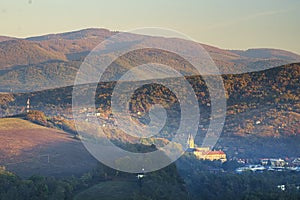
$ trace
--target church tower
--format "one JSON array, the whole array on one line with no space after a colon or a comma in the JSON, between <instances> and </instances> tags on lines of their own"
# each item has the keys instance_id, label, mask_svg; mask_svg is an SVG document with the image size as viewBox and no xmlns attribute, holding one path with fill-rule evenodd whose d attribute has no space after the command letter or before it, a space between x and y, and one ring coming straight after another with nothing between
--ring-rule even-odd
<instances>
[{"instance_id":1,"label":"church tower","mask_svg":"<svg viewBox=\"0 0 300 200\"><path fill-rule=\"evenodd\" d=\"M194 139L192 135L190 134L188 138L187 144L188 142L188 148L193 149L195 148Z\"/></svg>"}]
</instances>

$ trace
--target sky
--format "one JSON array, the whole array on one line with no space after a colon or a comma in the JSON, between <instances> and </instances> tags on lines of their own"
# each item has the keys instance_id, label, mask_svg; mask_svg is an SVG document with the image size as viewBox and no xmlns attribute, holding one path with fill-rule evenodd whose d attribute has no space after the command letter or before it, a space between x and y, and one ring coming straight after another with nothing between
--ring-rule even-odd
<instances>
[{"instance_id":1,"label":"sky","mask_svg":"<svg viewBox=\"0 0 300 200\"><path fill-rule=\"evenodd\" d=\"M130 30L142 27L158 27L172 29L180 32L188 36L201 43L207 44L226 49L271 48L277 48L291 51L300 54L300 1L298 0L0 0L0 35L19 37L25 37L78 30L86 28L106 28L111 30L124 31Z\"/></svg>"}]
</instances>

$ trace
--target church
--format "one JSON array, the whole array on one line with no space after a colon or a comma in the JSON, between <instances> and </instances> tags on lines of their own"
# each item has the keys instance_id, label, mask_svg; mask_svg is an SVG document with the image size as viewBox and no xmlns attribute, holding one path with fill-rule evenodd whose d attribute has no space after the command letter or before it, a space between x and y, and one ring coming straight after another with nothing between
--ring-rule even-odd
<instances>
[{"instance_id":1,"label":"church","mask_svg":"<svg viewBox=\"0 0 300 200\"><path fill-rule=\"evenodd\" d=\"M195 144L194 139L192 135L189 135L187 143L188 143L188 151L193 153L196 157L198 159L208 160L212 161L216 160L220 160L222 163L227 161L226 155L222 150L216 151L217 150L212 150L208 147L197 147Z\"/></svg>"}]
</instances>

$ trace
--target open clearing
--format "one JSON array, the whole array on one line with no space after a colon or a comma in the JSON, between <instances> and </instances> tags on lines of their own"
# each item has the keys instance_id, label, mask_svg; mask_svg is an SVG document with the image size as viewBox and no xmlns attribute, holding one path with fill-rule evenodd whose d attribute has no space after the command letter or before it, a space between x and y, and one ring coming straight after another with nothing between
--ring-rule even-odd
<instances>
[{"instance_id":1,"label":"open clearing","mask_svg":"<svg viewBox=\"0 0 300 200\"><path fill-rule=\"evenodd\" d=\"M61 177L73 175L80 175L96 167L98 162L90 155L81 142L72 138L71 135L59 130L45 127L37 125L25 120L17 118L2 118L0 121L0 165L4 166L9 170L23 177L27 177L36 174L47 176L54 176Z\"/></svg>"}]
</instances>

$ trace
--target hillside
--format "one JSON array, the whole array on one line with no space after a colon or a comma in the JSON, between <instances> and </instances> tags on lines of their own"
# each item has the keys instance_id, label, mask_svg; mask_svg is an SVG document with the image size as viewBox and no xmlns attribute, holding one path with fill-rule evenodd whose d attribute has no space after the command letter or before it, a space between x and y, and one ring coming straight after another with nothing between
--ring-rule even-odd
<instances>
[{"instance_id":1,"label":"hillside","mask_svg":"<svg viewBox=\"0 0 300 200\"><path fill-rule=\"evenodd\" d=\"M103 199L142 199L146 198L157 199L164 196L164 199L186 199L188 195L183 180L178 173L174 163L169 166L156 172L147 173L141 185L137 180L136 174L126 173L112 169L96 161L86 150L80 141L72 139L70 135L60 130L49 128L35 124L20 118L0 118L0 125L1 128L0 133L0 195L1 199L16 199L37 197L37 199L51 198L56 199L98 199L99 195ZM139 145L138 150L149 147ZM37 111L32 111L29 113L34 113ZM30 114L26 114L28 119ZM16 192L12 192L15 188Z\"/></svg>"},{"instance_id":2,"label":"hillside","mask_svg":"<svg viewBox=\"0 0 300 200\"><path fill-rule=\"evenodd\" d=\"M28 177L34 174L38 174L48 176L55 176L80 175L92 169L97 165L97 161L87 152L80 141L74 139L68 134L60 130L44 127L19 118L0 118L0 165L5 167L9 170L14 172L23 177Z\"/></svg>"},{"instance_id":3,"label":"hillside","mask_svg":"<svg viewBox=\"0 0 300 200\"><path fill-rule=\"evenodd\" d=\"M239 148L251 144L248 148L250 152L270 154L281 153L296 155L294 148L288 148L298 144L300 133L300 102L299 98L300 94L300 64L291 64L258 72L230 75L223 75L224 83L227 95L227 115L220 142L216 148L225 148L232 156L239 149L245 153L245 148ZM1 113L5 115L12 111L12 113L20 113L26 102L28 97L30 97L33 109L41 110L45 111L48 115L53 116L60 114L67 119L72 117L72 87L65 87L52 90L47 90L31 93L22 93L11 96L7 94L0 95L2 100ZM152 85L148 85L136 91L134 98L135 100L131 102L131 111L134 116L140 110L148 112L153 102L160 103L166 107L173 116L179 115L178 102L175 97L165 88ZM201 112L201 121L199 127L199 134L205 134L207 130L210 117L209 95L204 82L201 77L188 77L187 79L193 86L198 99ZM110 114L110 97L116 82L108 82L98 84L96 103L98 109L104 116ZM176 122L177 116L174 121L170 121L162 136L166 138L171 136L167 134L176 130ZM123 141L130 141L131 139L117 131L112 134L114 138ZM278 144L281 140L283 142L278 151L271 150L274 143ZM150 94L155 91L156 96L160 96L159 101L154 97L144 94ZM261 151L262 146L258 147L262 143L258 141L263 141L265 150ZM81 92L83 96L87 95L86 91L88 87ZM201 144L201 138L196 138L196 143ZM168 82L176 84L176 78ZM134 86L130 82L129 86ZM292 146L290 142L294 143Z\"/></svg>"},{"instance_id":4,"label":"hillside","mask_svg":"<svg viewBox=\"0 0 300 200\"><path fill-rule=\"evenodd\" d=\"M13 92L36 91L43 90L51 88L56 88L68 86L73 84L78 69L81 63L74 61L67 62L55 60L56 61L48 61L43 63L26 65L21 65L16 67L12 67L10 70L6 70L0 71L0 90L4 92Z\"/></svg>"},{"instance_id":5,"label":"hillside","mask_svg":"<svg viewBox=\"0 0 300 200\"><path fill-rule=\"evenodd\" d=\"M291 64L263 71L234 75L223 75L224 84L227 94L227 122L225 126L224 134L228 133L238 135L249 135L249 133L256 134L270 125L273 129L269 131L262 131L266 135L270 133L275 134L298 134L298 127L296 122L300 112L299 96L300 78L300 64ZM54 107L69 108L72 103L72 87L66 87L52 90L48 90L27 94L14 94L12 98L4 94L1 95L2 99L4 105L19 106L23 107L30 96L33 108L44 110L47 112L51 112L51 105L60 105ZM110 104L106 105L106 103L110 98L115 82L103 83L99 84L98 97L95 101L105 110L103 111L108 113ZM208 108L206 104L209 103L208 92L205 88L205 84L200 77L189 77L188 79L194 87L199 100L199 104L204 108ZM143 106L145 110L149 109L149 99L139 97L137 92L138 103L131 108L137 111L139 106ZM295 122L291 122L291 126L287 126L281 127L279 124L284 122L286 118L290 118L289 116L296 120ZM152 90L157 88L147 87L149 95ZM253 126L257 121L261 121L260 126ZM239 118L245 119L239 125ZM177 103L173 99L170 104ZM142 105L138 101L146 101Z\"/></svg>"},{"instance_id":6,"label":"hillside","mask_svg":"<svg viewBox=\"0 0 300 200\"><path fill-rule=\"evenodd\" d=\"M150 180L145 179L142 188L139 188L135 180L133 179L130 181L114 181L104 182L96 185L80 193L74 197L74 200L83 200L81 199L90 200L96 200L100 195L102 200L128 200L145 198L162 197L163 193L165 194L164 199L181 199L183 200L188 198L186 192L180 188L180 185L164 182ZM165 195L168 194L168 197Z\"/></svg>"},{"instance_id":7,"label":"hillside","mask_svg":"<svg viewBox=\"0 0 300 200\"><path fill-rule=\"evenodd\" d=\"M7 41L8 40L12 40L16 39L16 38L4 36L0 36L0 42Z\"/></svg>"}]
</instances>

